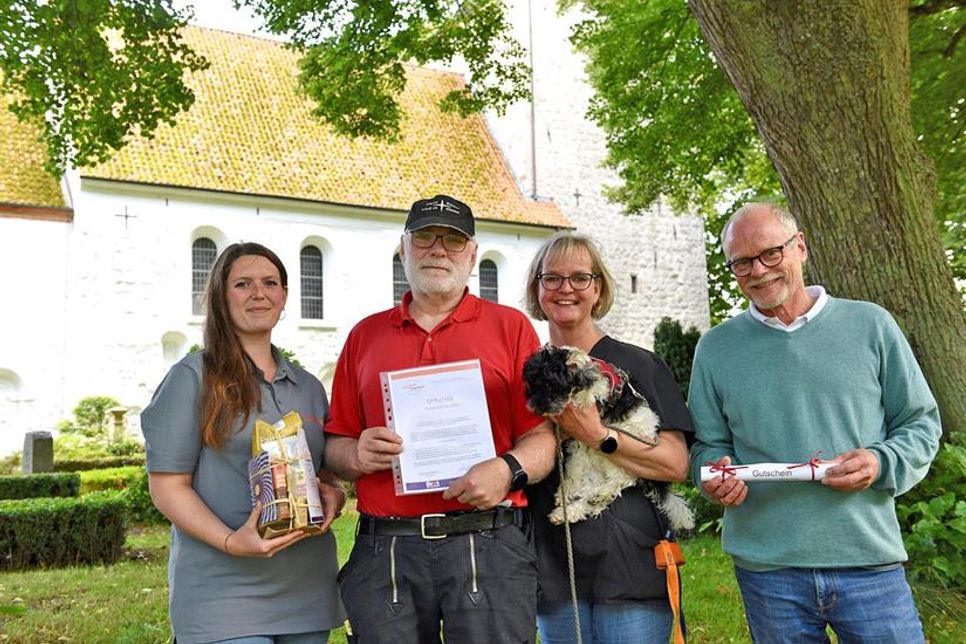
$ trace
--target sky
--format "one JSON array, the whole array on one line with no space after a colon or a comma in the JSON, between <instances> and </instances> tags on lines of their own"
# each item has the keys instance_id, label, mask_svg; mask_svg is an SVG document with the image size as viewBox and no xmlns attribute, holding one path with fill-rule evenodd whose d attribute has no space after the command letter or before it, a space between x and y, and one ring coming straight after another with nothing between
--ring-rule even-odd
<instances>
[{"instance_id":1,"label":"sky","mask_svg":"<svg viewBox=\"0 0 966 644\"><path fill-rule=\"evenodd\" d=\"M246 34L253 34L269 38L276 38L266 32L259 32L258 30L262 23L248 8L244 7L239 10L235 10L232 4L232 0L174 0L173 5L179 9L193 5L195 17L191 22L202 26Z\"/></svg>"}]
</instances>

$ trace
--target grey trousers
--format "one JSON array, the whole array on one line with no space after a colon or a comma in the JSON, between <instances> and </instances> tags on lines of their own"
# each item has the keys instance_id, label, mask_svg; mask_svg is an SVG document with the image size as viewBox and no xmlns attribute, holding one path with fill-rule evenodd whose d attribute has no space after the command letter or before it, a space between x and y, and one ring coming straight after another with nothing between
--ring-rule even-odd
<instances>
[{"instance_id":1,"label":"grey trousers","mask_svg":"<svg viewBox=\"0 0 966 644\"><path fill-rule=\"evenodd\" d=\"M532 541L520 528L512 526L431 540L416 536L375 536L359 533L348 561L339 574L341 595L353 630L360 644L437 644L442 639L452 644L532 644L535 640L535 621L537 594L537 567Z\"/></svg>"}]
</instances>

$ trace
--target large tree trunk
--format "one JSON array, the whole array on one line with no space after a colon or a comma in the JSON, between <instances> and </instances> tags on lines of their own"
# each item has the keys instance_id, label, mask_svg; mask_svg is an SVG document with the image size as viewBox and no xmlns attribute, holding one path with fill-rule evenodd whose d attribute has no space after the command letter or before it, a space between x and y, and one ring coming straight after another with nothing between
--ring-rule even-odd
<instances>
[{"instance_id":1,"label":"large tree trunk","mask_svg":"<svg viewBox=\"0 0 966 644\"><path fill-rule=\"evenodd\" d=\"M892 312L904 330L938 400L947 432L966 430L966 315L943 252L932 212L935 182L931 163L917 147L911 123L909 87L908 0L689 0L688 4L716 56L753 119L777 171L790 206L810 240L809 281L824 284L831 294L877 302Z\"/></svg>"}]
</instances>

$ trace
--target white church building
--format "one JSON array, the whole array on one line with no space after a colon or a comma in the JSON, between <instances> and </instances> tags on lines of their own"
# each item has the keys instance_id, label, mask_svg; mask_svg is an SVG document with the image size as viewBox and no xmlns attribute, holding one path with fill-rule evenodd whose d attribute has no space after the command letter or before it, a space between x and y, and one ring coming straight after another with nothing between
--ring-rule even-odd
<instances>
[{"instance_id":1,"label":"white church building","mask_svg":"<svg viewBox=\"0 0 966 644\"><path fill-rule=\"evenodd\" d=\"M43 151L33 132L0 105L0 258L5 279L0 317L0 455L21 448L25 431L52 430L84 396L111 395L129 409L128 426L137 434L137 417L169 367L202 339L201 291L214 258L228 243L257 240L277 252L289 271L289 302L273 339L328 385L346 333L365 315L393 306L407 287L396 254L409 203L441 192L468 202L477 218L478 262L469 283L471 292L521 309L526 268L539 245L556 230L575 228L598 239L618 283L617 305L601 323L604 330L621 339L651 348L653 328L664 315L706 330L708 323L703 228L699 218L655 212L626 216L601 193L617 179L599 166L604 154L603 135L583 117L590 91L583 81L582 64L567 44L568 24L551 1L531 3L541 27L533 42L535 99L502 117L441 115L434 103L464 80L452 72L412 68L402 102L407 114L399 144L339 138L309 115L311 105L296 93L297 55L275 41L196 27L186 29L186 40L212 63L209 69L190 78L197 102L173 127L162 126L152 140L136 140L103 165L71 171L58 182L42 172ZM534 323L543 338L546 325Z\"/></svg>"}]
</instances>

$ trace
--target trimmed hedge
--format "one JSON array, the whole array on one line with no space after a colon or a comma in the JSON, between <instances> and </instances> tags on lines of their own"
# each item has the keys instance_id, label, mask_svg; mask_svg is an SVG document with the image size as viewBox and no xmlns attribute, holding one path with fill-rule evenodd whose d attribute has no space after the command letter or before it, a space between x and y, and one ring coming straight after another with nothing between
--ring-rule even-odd
<instances>
[{"instance_id":1,"label":"trimmed hedge","mask_svg":"<svg viewBox=\"0 0 966 644\"><path fill-rule=\"evenodd\" d=\"M80 459L60 459L55 458L53 469L58 472L72 472L121 467L130 466L145 466L145 458L142 453L141 455L109 457Z\"/></svg>"},{"instance_id":2,"label":"trimmed hedge","mask_svg":"<svg viewBox=\"0 0 966 644\"><path fill-rule=\"evenodd\" d=\"M123 492L128 508L130 520L135 523L158 524L168 523L168 519L161 514L154 505L150 495L147 472L142 471L139 476L135 478Z\"/></svg>"},{"instance_id":3,"label":"trimmed hedge","mask_svg":"<svg viewBox=\"0 0 966 644\"><path fill-rule=\"evenodd\" d=\"M0 476L0 500L26 499L44 497L77 497L80 490L81 476L76 473L34 473L36 474L24 475Z\"/></svg>"},{"instance_id":4,"label":"trimmed hedge","mask_svg":"<svg viewBox=\"0 0 966 644\"><path fill-rule=\"evenodd\" d=\"M127 508L122 494L118 492L97 492L82 497L70 498L47 498L0 501L0 569L8 570L41 567L61 567L79 564L110 564L120 559L125 538Z\"/></svg>"},{"instance_id":5,"label":"trimmed hedge","mask_svg":"<svg viewBox=\"0 0 966 644\"><path fill-rule=\"evenodd\" d=\"M133 485L138 477L144 475L144 466L127 466L123 467L83 471L78 473L81 483L81 494L86 494L91 492L107 490L124 490Z\"/></svg>"}]
</instances>

